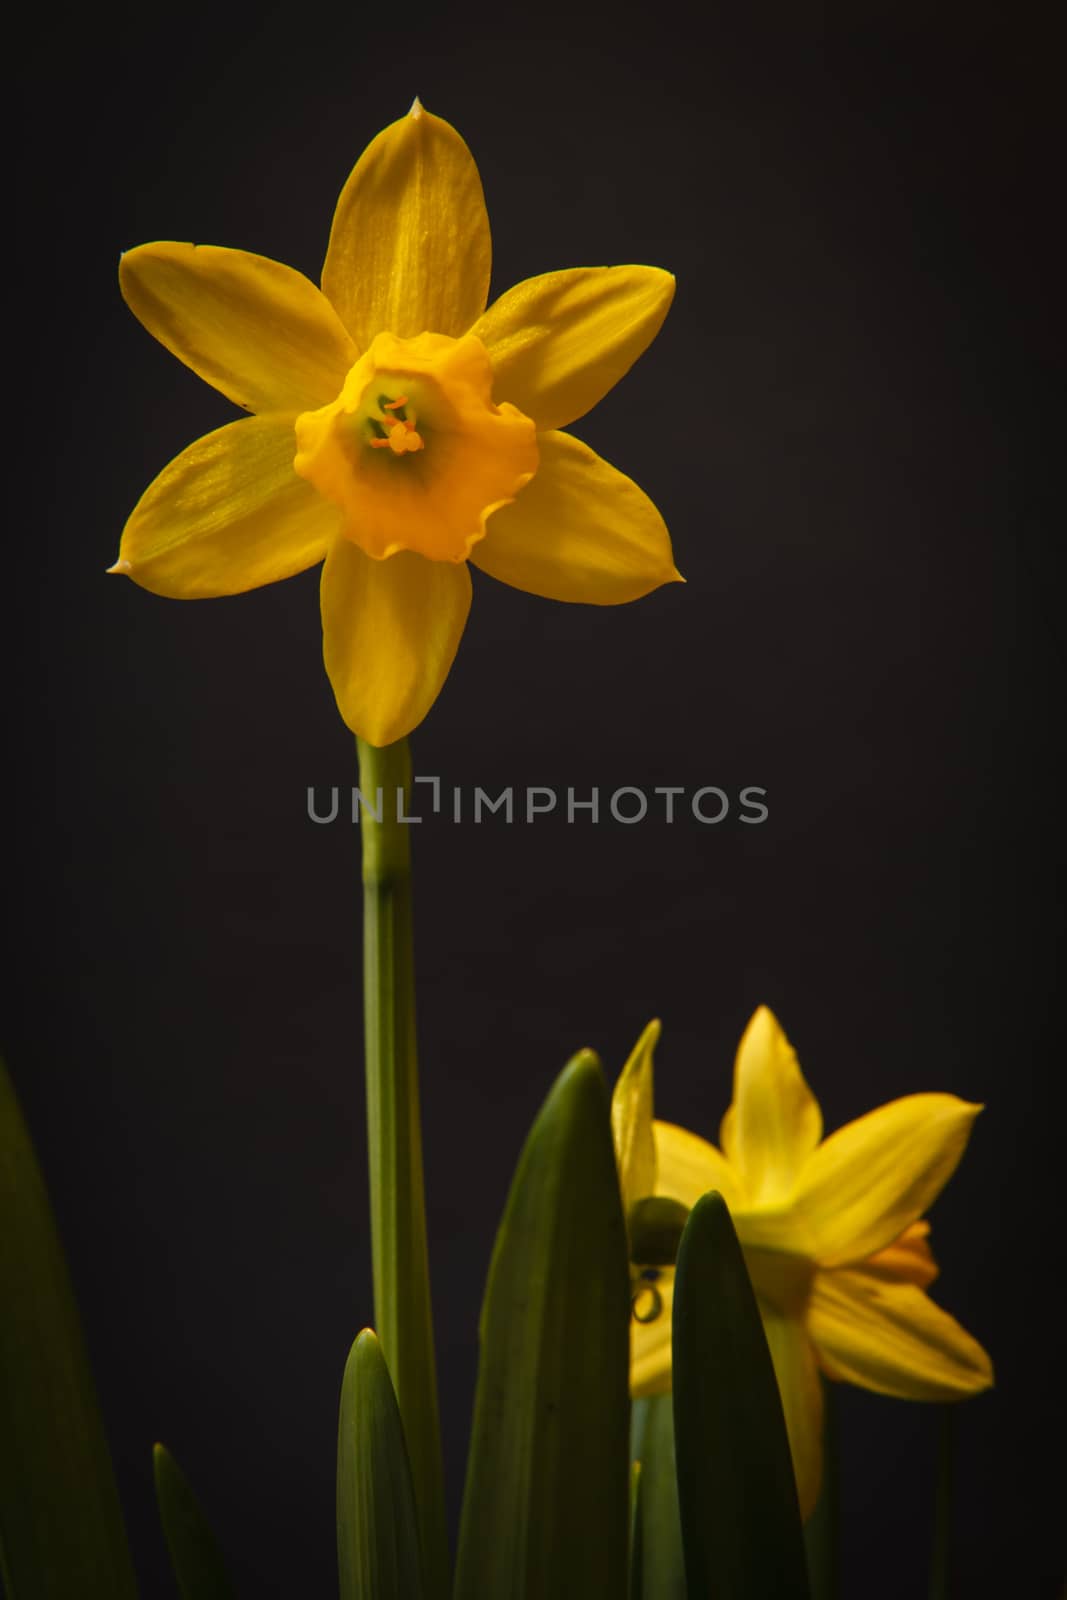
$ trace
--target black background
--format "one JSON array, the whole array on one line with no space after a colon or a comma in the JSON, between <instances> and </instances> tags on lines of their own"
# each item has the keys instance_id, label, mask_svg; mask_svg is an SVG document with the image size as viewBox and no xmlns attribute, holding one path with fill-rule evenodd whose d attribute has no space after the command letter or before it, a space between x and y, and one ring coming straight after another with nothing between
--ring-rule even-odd
<instances>
[{"instance_id":1,"label":"black background","mask_svg":"<svg viewBox=\"0 0 1067 1600\"><path fill-rule=\"evenodd\" d=\"M17 239L8 378L30 434L8 471L14 881L3 1032L69 1252L146 1595L172 1593L152 1502L149 1446L162 1437L194 1480L247 1595L334 1593L333 1472L338 1381L350 1339L371 1317L360 1043L358 841L351 826L308 821L306 787L354 783L354 755L322 670L315 573L238 599L180 605L103 576L133 500L172 454L234 412L147 336L121 304L113 274L119 249L162 236L246 247L317 275L337 191L364 143L419 96L461 130L479 163L494 231L494 292L554 266L637 260L674 270L678 297L656 346L576 431L639 481L663 509L687 583L617 610L556 606L476 577L473 615L449 684L413 743L417 770L463 786L766 786L767 823L518 824L426 822L416 836L419 997L431 1245L450 1500L458 1508L483 1273L516 1154L555 1071L578 1045L594 1045L612 1077L648 1016L663 1016L658 1111L715 1138L739 1032L759 1001L776 1009L833 1126L902 1093L937 1088L987 1102L962 1167L933 1211L939 1298L993 1353L998 1389L958 1409L958 1594L1051 1594L1059 1568L1056 1485L1038 1462L1058 1354L1051 1247L1061 1182L1053 1168L1051 866L1058 846L1047 418L1053 186L1051 43L1024 20L923 10L751 12L743 30L727 11L544 12L387 5L106 10L76 22L38 17L19 67L29 94L8 171L20 195ZM847 1596L923 1594L937 1431L932 1409L843 1392Z\"/></svg>"}]
</instances>

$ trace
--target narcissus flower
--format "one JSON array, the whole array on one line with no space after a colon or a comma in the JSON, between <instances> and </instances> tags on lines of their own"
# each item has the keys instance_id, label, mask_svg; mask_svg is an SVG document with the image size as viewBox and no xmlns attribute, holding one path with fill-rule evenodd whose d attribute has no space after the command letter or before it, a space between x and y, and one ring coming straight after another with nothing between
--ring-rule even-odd
<instances>
[{"instance_id":1,"label":"narcissus flower","mask_svg":"<svg viewBox=\"0 0 1067 1600\"><path fill-rule=\"evenodd\" d=\"M959 1163L979 1107L947 1094L914 1094L882 1106L823 1139L821 1110L777 1021L767 1008L757 1010L743 1037L736 1057L733 1100L720 1125L720 1149L680 1127L652 1119L652 1055L660 1025L647 1028L618 1082L613 1101L613 1126L626 1208L650 1192L692 1206L708 1190L719 1190L730 1209L755 1289L782 1396L803 1515L810 1514L819 1493L822 1451L822 1374L894 1397L935 1401L960 1400L992 1385L992 1363L983 1348L924 1292L937 1275L923 1215ZM672 1268L636 1276L630 1383L635 1396L670 1389Z\"/></svg>"},{"instance_id":2,"label":"narcissus flower","mask_svg":"<svg viewBox=\"0 0 1067 1600\"><path fill-rule=\"evenodd\" d=\"M659 330L674 292L670 274L645 266L577 268L527 279L485 309L490 275L490 234L479 175L463 139L416 102L409 115L378 134L352 170L336 207L320 289L295 269L241 250L177 243L148 244L122 255L119 280L127 303L149 331L194 371L255 416L226 425L183 450L147 489L127 523L114 568L151 591L180 599L230 595L287 577L324 560L321 593L325 661L342 716L352 729L377 746L399 740L423 718L439 692L456 652L472 600L468 559L497 579L550 599L601 604L629 602L678 577L662 517L638 486L562 428L585 414L623 375Z\"/></svg>"}]
</instances>

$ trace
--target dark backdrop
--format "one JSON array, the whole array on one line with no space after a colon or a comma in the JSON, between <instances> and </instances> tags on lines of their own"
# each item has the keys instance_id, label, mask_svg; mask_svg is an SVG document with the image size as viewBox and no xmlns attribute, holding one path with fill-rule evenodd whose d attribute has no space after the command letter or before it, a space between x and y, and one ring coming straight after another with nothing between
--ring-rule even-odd
<instances>
[{"instance_id":1,"label":"dark backdrop","mask_svg":"<svg viewBox=\"0 0 1067 1600\"><path fill-rule=\"evenodd\" d=\"M353 751L322 671L315 574L234 600L177 605L102 576L136 495L175 452L234 412L144 334L120 302L114 275L119 249L161 236L246 246L317 275L336 193L363 144L419 96L461 130L479 161L495 234L494 291L558 265L641 260L677 273L677 302L654 349L577 431L636 478L664 510L687 583L618 610L554 606L476 576L473 616L449 684L414 742L417 770L463 786L766 786L766 824L424 824L416 838L419 994L432 1263L452 1511L458 1506L483 1270L521 1139L557 1068L578 1045L596 1046L613 1076L649 1015L665 1019L657 1082L659 1112L715 1137L741 1027L759 1001L775 1007L834 1125L904 1092L938 1088L987 1102L965 1161L934 1212L940 1298L993 1352L999 1387L958 1412L958 1593L968 1596L1051 1593L1058 1557L1053 1486L1036 1466L1057 1339L1047 1312L1053 1204L1051 870L1057 839L1044 421L1051 290L1044 237L1053 217L1049 40L977 15L887 7L859 22L800 5L740 29L721 10L509 15L469 6L131 7L37 21L20 66L30 93L8 171L21 190L7 376L30 436L7 470L14 860L3 1033L69 1251L146 1595L171 1594L152 1502L149 1448L162 1437L195 1481L247 1594L330 1594L334 1581L333 1478L337 1387L349 1340L371 1318L360 1052L358 842L352 827L307 820L306 787L354 782ZM924 1592L936 1437L934 1412L849 1391L843 1398L847 1596L908 1596Z\"/></svg>"}]
</instances>

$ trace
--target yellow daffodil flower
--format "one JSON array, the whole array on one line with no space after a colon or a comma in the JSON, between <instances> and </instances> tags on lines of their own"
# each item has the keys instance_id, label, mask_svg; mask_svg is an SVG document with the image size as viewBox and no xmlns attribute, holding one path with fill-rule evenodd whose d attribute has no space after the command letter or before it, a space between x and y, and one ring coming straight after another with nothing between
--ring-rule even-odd
<instances>
[{"instance_id":1,"label":"yellow daffodil flower","mask_svg":"<svg viewBox=\"0 0 1067 1600\"><path fill-rule=\"evenodd\" d=\"M914 1094L882 1106L823 1139L821 1110L776 1019L767 1008L759 1008L746 1029L736 1056L733 1099L720 1125L720 1149L675 1124L652 1120L652 1055L660 1024L647 1028L620 1077L613 1100L613 1127L623 1193L628 1209L644 1192L692 1206L708 1190L718 1190L729 1206L754 1286L783 1401L803 1514L809 1515L818 1497L822 1463L822 1374L890 1396L943 1402L967 1397L992 1385L992 1363L983 1348L924 1292L937 1274L922 1216L959 1163L979 1107L947 1094ZM636 1397L670 1389L673 1268L637 1275L632 1329L631 1388Z\"/></svg>"},{"instance_id":2,"label":"yellow daffodil flower","mask_svg":"<svg viewBox=\"0 0 1067 1600\"><path fill-rule=\"evenodd\" d=\"M490 273L490 233L478 170L460 135L415 102L409 115L377 135L340 192L319 289L295 269L241 250L170 242L147 244L122 255L119 280L127 303L148 330L197 374L255 416L222 427L186 448L152 483L128 520L114 568L152 592L181 599L231 595L285 578L324 560L321 594L325 662L345 723L375 746L401 739L422 719L444 685L472 600L468 560L497 579L549 599L607 605L633 600L678 577L662 517L639 487L562 428L582 416L618 381L655 336L672 300L674 280L666 271L643 266L578 268L529 278L486 307Z\"/></svg>"}]
</instances>

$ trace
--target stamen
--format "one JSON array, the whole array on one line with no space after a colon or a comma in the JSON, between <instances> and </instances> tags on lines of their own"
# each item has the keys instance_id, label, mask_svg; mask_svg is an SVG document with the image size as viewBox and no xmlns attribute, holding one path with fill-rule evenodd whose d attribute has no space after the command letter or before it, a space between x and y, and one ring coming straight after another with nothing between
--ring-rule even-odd
<instances>
[{"instance_id":1,"label":"stamen","mask_svg":"<svg viewBox=\"0 0 1067 1600\"><path fill-rule=\"evenodd\" d=\"M408 419L386 419L385 426L388 430L387 437L382 439L370 439L371 448L389 448L397 455L415 452L424 448L424 441L415 429L415 413ZM406 399L392 403L397 406L406 404ZM389 409L385 404L382 409Z\"/></svg>"}]
</instances>

